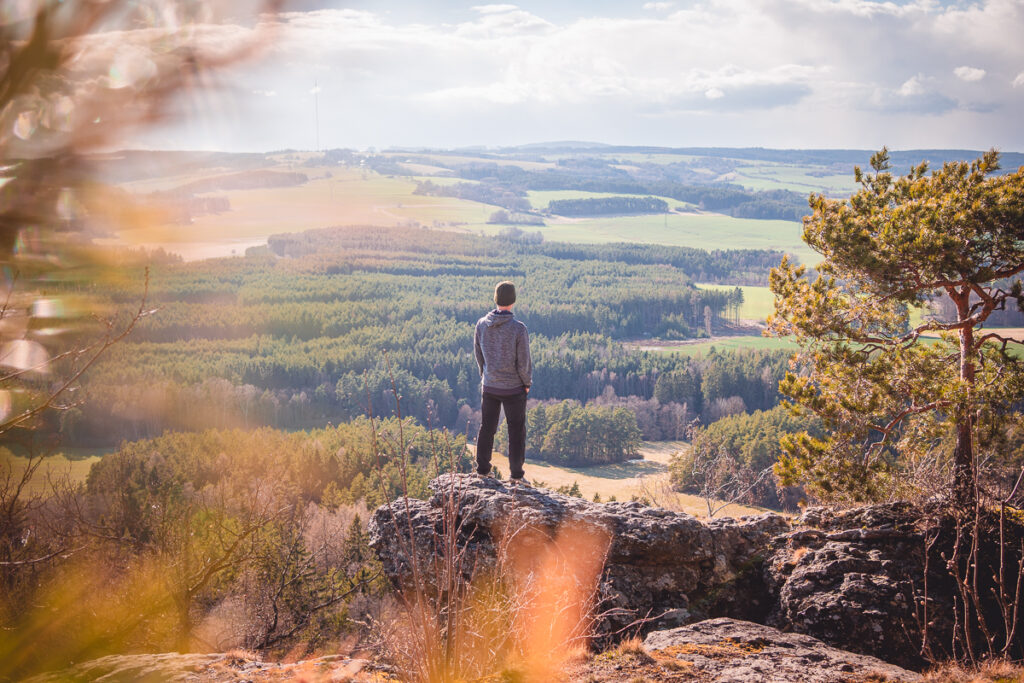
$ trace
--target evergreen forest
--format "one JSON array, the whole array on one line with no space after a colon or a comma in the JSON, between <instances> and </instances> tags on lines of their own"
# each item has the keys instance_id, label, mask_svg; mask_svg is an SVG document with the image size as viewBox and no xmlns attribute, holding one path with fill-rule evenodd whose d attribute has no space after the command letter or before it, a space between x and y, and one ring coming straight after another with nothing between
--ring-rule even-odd
<instances>
[{"instance_id":1,"label":"evergreen forest","mask_svg":"<svg viewBox=\"0 0 1024 683\"><path fill-rule=\"evenodd\" d=\"M474 438L479 419L479 373L472 354L472 326L491 307L494 282L514 279L520 292L516 313L530 331L536 378L530 405L572 402L578 411L593 401L615 412L621 446L607 447L607 435L593 429L585 438L569 437L580 449L566 452L555 445L568 438L540 429L535 436L560 458L579 464L620 460L635 455L638 440L682 439L695 418L709 422L732 413L771 408L777 401L777 384L786 371L786 352L746 351L695 358L638 351L622 342L653 336L671 339L698 338L727 327L743 298L737 286L694 287L695 278L744 283L748 273L782 257L777 253L749 250L711 252L671 247L632 245L575 245L541 242L513 229L495 238L408 228L351 227L272 237L267 248L251 250L244 258L151 265L146 306L154 308L125 341L113 347L90 372L83 390L91 399L58 415L65 446L112 447L123 441L157 437L166 431L268 427L304 431L364 417L411 417L424 426L440 427ZM136 306L146 277L141 267L129 267L93 286L114 304L129 309Z\"/></svg>"}]
</instances>

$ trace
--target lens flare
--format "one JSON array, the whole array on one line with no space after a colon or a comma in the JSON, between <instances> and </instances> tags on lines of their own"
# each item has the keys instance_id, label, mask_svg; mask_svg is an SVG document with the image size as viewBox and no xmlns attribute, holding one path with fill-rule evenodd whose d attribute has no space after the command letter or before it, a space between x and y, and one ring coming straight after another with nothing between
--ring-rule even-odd
<instances>
[{"instance_id":1,"label":"lens flare","mask_svg":"<svg viewBox=\"0 0 1024 683\"><path fill-rule=\"evenodd\" d=\"M14 135L23 140L29 140L33 135L37 129L39 124L40 114L37 110L30 110L26 111L22 111L16 118L13 128Z\"/></svg>"},{"instance_id":2,"label":"lens flare","mask_svg":"<svg viewBox=\"0 0 1024 683\"><path fill-rule=\"evenodd\" d=\"M591 636L596 592L611 541L611 534L604 528L571 520L561 524L552 537L547 531L528 526L504 533L503 550L505 569L517 577L518 589L517 603L522 607L516 617L516 626L521 638L518 649L524 656L519 666L531 681L557 680L569 659L586 647Z\"/></svg>"},{"instance_id":3,"label":"lens flare","mask_svg":"<svg viewBox=\"0 0 1024 683\"><path fill-rule=\"evenodd\" d=\"M21 339L8 341L0 350L0 366L19 372L28 371L46 375L49 371L49 354L43 345L37 342Z\"/></svg>"}]
</instances>

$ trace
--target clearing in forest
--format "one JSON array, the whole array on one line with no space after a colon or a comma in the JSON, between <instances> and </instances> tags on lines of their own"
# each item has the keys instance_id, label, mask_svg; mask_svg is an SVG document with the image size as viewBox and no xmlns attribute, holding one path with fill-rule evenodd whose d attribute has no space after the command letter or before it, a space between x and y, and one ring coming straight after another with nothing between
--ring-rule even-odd
<instances>
[{"instance_id":1,"label":"clearing in forest","mask_svg":"<svg viewBox=\"0 0 1024 683\"><path fill-rule=\"evenodd\" d=\"M576 483L585 499L592 500L596 492L605 503L612 495L619 501L630 501L634 496L646 498L655 505L685 512L697 516L707 516L707 502L700 496L671 492L668 487L668 463L673 452L690 448L687 443L680 441L644 442L640 451L641 459L612 464L583 467L565 467L527 458L525 468L527 480L552 490L565 486L570 487ZM727 507L716 515L737 517L762 513L763 509L734 504ZM509 465L506 457L496 452L492 455L492 464L507 478Z\"/></svg>"}]
</instances>

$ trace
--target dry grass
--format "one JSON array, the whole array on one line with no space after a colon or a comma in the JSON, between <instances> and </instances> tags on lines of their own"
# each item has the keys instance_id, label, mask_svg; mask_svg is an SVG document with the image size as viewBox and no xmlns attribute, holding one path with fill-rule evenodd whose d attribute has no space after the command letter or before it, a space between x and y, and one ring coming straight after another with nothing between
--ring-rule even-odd
<instances>
[{"instance_id":1,"label":"dry grass","mask_svg":"<svg viewBox=\"0 0 1024 683\"><path fill-rule=\"evenodd\" d=\"M970 667L952 663L942 665L932 670L925 672L922 679L923 683L1024 683L1024 664L1008 662L1003 660L990 660L976 667Z\"/></svg>"},{"instance_id":2,"label":"dry grass","mask_svg":"<svg viewBox=\"0 0 1024 683\"><path fill-rule=\"evenodd\" d=\"M794 549L790 557L790 562L795 564L809 551L809 547L799 547Z\"/></svg>"},{"instance_id":3,"label":"dry grass","mask_svg":"<svg viewBox=\"0 0 1024 683\"><path fill-rule=\"evenodd\" d=\"M644 647L642 640L638 637L632 637L619 643L613 650L610 651L605 655L614 658L630 657L641 663L654 663L655 659L650 655Z\"/></svg>"},{"instance_id":4,"label":"dry grass","mask_svg":"<svg viewBox=\"0 0 1024 683\"><path fill-rule=\"evenodd\" d=\"M526 475L529 480L542 482L545 487L553 489L577 483L584 498L591 501L596 492L606 503L612 495L619 501L628 501L635 497L644 497L658 507L684 512L696 516L707 516L707 505L702 497L673 492L667 485L668 477L667 466L672 453L689 446L683 442L670 441L666 442L644 442L640 452L642 459L616 464L577 468L556 466L545 462L528 460L526 464ZM730 505L716 516L740 516L761 514L762 509L741 505ZM503 456L495 452L491 461L505 476L509 471L508 460Z\"/></svg>"}]
</instances>

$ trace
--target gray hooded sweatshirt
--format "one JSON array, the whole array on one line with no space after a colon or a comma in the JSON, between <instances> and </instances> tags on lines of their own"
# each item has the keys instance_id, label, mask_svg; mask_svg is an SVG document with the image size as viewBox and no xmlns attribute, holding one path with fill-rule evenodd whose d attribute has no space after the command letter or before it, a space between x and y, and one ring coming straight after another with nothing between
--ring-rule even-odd
<instances>
[{"instance_id":1,"label":"gray hooded sweatshirt","mask_svg":"<svg viewBox=\"0 0 1024 683\"><path fill-rule=\"evenodd\" d=\"M475 354L484 387L507 391L529 387L532 382L532 369L527 328L522 322L514 319L514 315L493 310L476 323L474 346Z\"/></svg>"}]
</instances>

